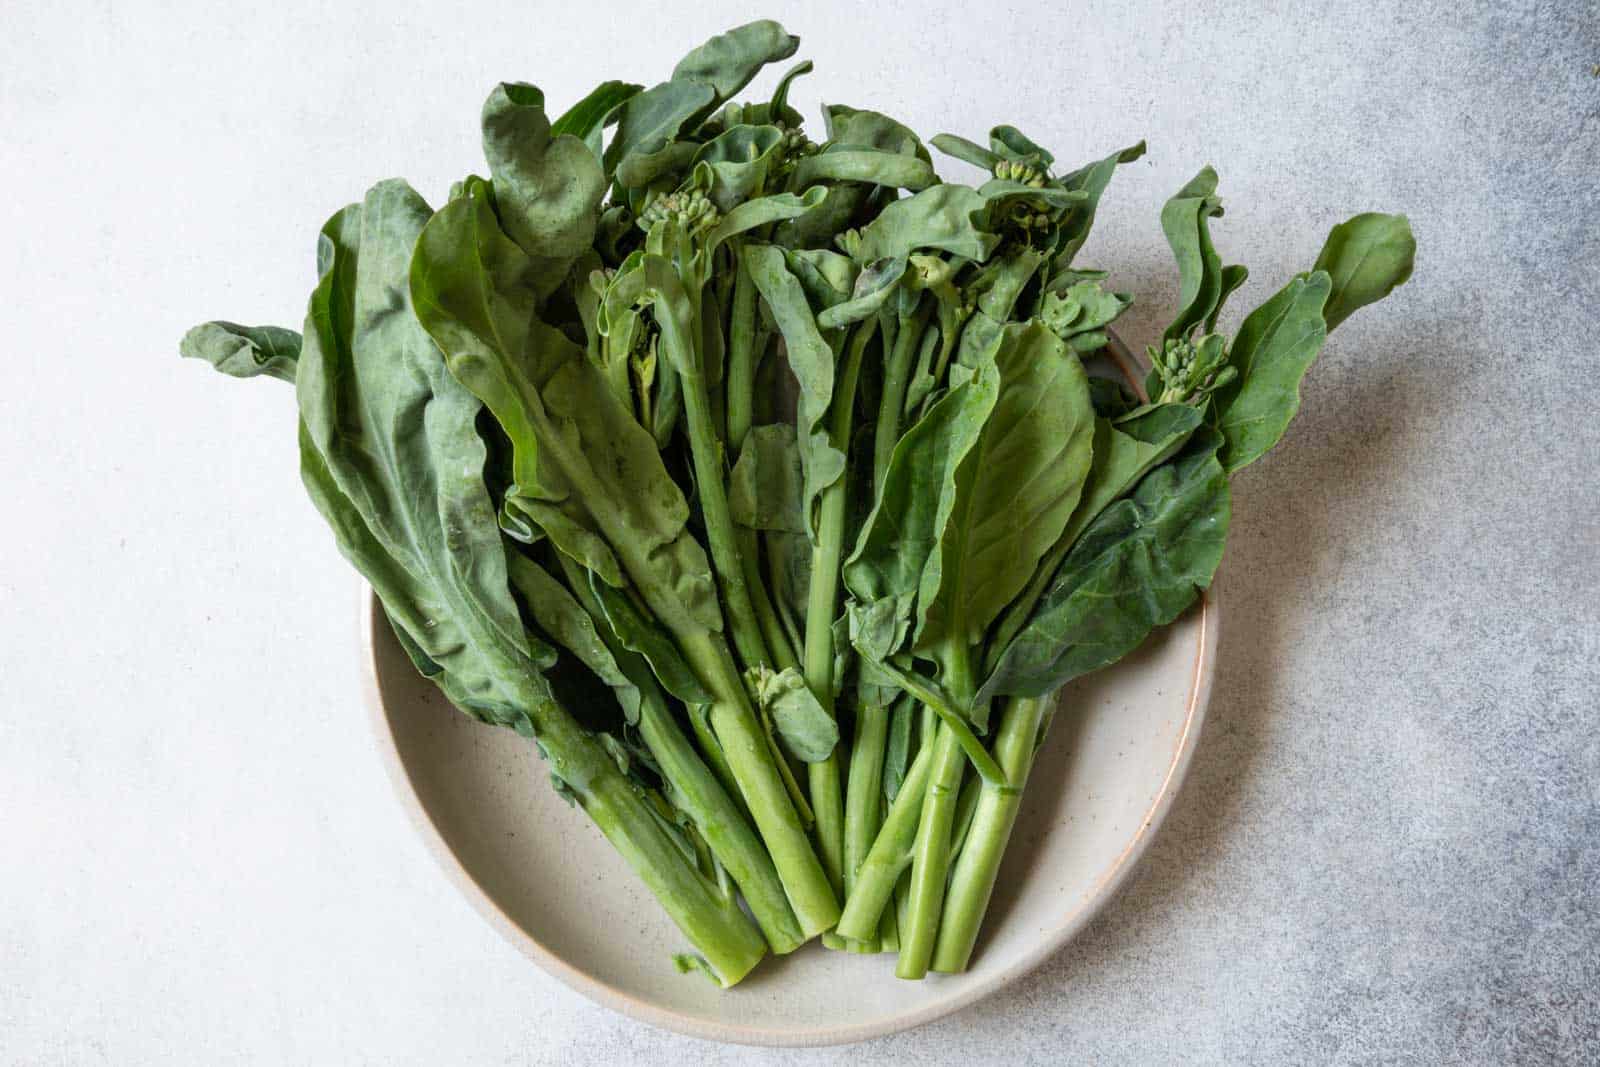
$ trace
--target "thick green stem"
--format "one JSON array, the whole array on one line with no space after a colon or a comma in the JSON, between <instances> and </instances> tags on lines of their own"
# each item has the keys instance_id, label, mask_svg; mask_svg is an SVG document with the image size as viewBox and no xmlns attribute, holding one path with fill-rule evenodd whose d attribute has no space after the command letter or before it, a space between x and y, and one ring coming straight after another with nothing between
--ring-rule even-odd
<instances>
[{"instance_id":1,"label":"thick green stem","mask_svg":"<svg viewBox=\"0 0 1600 1067\"><path fill-rule=\"evenodd\" d=\"M771 859L760 840L731 797L716 780L677 725L663 700L647 699L642 702L638 726L640 734L657 763L665 780L671 783L674 801L688 814L706 843L736 884L774 951L781 954L792 951L806 941Z\"/></svg>"},{"instance_id":2,"label":"thick green stem","mask_svg":"<svg viewBox=\"0 0 1600 1067\"><path fill-rule=\"evenodd\" d=\"M737 802L737 786L732 794L718 781L682 730L642 657L624 648L608 633L600 636L630 677L642 679L638 731L672 790L674 802L689 815L704 842L739 887L773 950L781 954L793 950L805 941L771 858ZM593 618L604 619L604 612L578 563L558 552L558 562L572 592Z\"/></svg>"},{"instance_id":3,"label":"thick green stem","mask_svg":"<svg viewBox=\"0 0 1600 1067\"><path fill-rule=\"evenodd\" d=\"M844 891L847 898L854 886L859 868L866 858L880 826L882 801L882 781L888 731L889 709L881 706L863 706L856 710L856 728L848 771L844 817ZM853 952L878 952L883 935L881 922L878 937L870 941L852 941L848 944Z\"/></svg>"},{"instance_id":4,"label":"thick green stem","mask_svg":"<svg viewBox=\"0 0 1600 1067\"><path fill-rule=\"evenodd\" d=\"M926 974L936 939L948 872L952 824L966 759L952 731L942 725L932 747L931 767L914 844L907 925L901 931L901 945L895 975L907 979L920 979Z\"/></svg>"},{"instance_id":5,"label":"thick green stem","mask_svg":"<svg viewBox=\"0 0 1600 1067\"><path fill-rule=\"evenodd\" d=\"M942 721L933 745L933 761L915 841L907 924L900 929L901 943L896 975L910 980L925 977L937 937L949 868L951 836L959 792L967 761L955 729ZM941 652L950 690L963 705L970 700L974 688L969 651L956 626Z\"/></svg>"},{"instance_id":6,"label":"thick green stem","mask_svg":"<svg viewBox=\"0 0 1600 1067\"><path fill-rule=\"evenodd\" d=\"M806 938L833 927L840 908L835 893L788 793L737 668L725 645L714 635L703 633L677 634L683 654L715 698L709 713L710 723L778 873L791 906Z\"/></svg>"},{"instance_id":7,"label":"thick green stem","mask_svg":"<svg viewBox=\"0 0 1600 1067\"><path fill-rule=\"evenodd\" d=\"M879 931L879 946L881 952L898 952L899 948L897 908L891 906L885 908L880 918Z\"/></svg>"},{"instance_id":8,"label":"thick green stem","mask_svg":"<svg viewBox=\"0 0 1600 1067\"><path fill-rule=\"evenodd\" d=\"M698 374L682 374L685 415L702 515L713 562L727 611L729 627L741 659L746 667L769 663L769 657L751 598L728 504L723 455L710 407L704 378Z\"/></svg>"},{"instance_id":9,"label":"thick green stem","mask_svg":"<svg viewBox=\"0 0 1600 1067\"><path fill-rule=\"evenodd\" d=\"M747 668L770 662L750 596L729 509L722 437L712 408L696 330L701 327L697 318L686 317L666 302L658 306L656 319L661 332L661 343L672 355L664 364L677 367L698 496L711 555L734 643ZM699 287L683 287L690 309L698 307ZM688 262L687 251L680 249L684 262ZM675 286L677 278L668 275Z\"/></svg>"},{"instance_id":10,"label":"thick green stem","mask_svg":"<svg viewBox=\"0 0 1600 1067\"><path fill-rule=\"evenodd\" d=\"M931 312L931 304L925 297L911 318L902 324L885 367L882 393L874 434L874 490L881 488L893 450L899 438L901 416L913 361Z\"/></svg>"},{"instance_id":11,"label":"thick green stem","mask_svg":"<svg viewBox=\"0 0 1600 1067\"><path fill-rule=\"evenodd\" d=\"M994 745L995 755L1008 776L1007 786L983 785L965 844L956 863L941 923L932 969L949 974L966 970L996 881L1004 851L1014 827L1023 791L1037 750L1043 717L1053 695L1040 698L1013 698L1002 714Z\"/></svg>"},{"instance_id":12,"label":"thick green stem","mask_svg":"<svg viewBox=\"0 0 1600 1067\"><path fill-rule=\"evenodd\" d=\"M727 371L727 420L729 446L735 453L741 449L753 421L755 388L754 381L760 354L756 344L757 291L742 257L736 248L734 259L737 271L730 317L728 366Z\"/></svg>"},{"instance_id":13,"label":"thick green stem","mask_svg":"<svg viewBox=\"0 0 1600 1067\"><path fill-rule=\"evenodd\" d=\"M950 853L953 865L958 862L973 823L976 809L982 786L987 783L980 777L975 776L965 781L959 793L953 825Z\"/></svg>"},{"instance_id":14,"label":"thick green stem","mask_svg":"<svg viewBox=\"0 0 1600 1067\"><path fill-rule=\"evenodd\" d=\"M932 744L924 744L908 768L900 789L866 858L858 868L855 886L846 901L836 929L840 935L856 940L870 940L878 928L881 915L894 893L897 882L909 864L933 759Z\"/></svg>"},{"instance_id":15,"label":"thick green stem","mask_svg":"<svg viewBox=\"0 0 1600 1067\"><path fill-rule=\"evenodd\" d=\"M556 704L547 701L532 710L540 743L557 775L572 789L580 806L653 893L723 985L730 986L746 975L766 953L766 942L732 897L726 896L694 867L651 810L649 795L619 771L592 736Z\"/></svg>"},{"instance_id":16,"label":"thick green stem","mask_svg":"<svg viewBox=\"0 0 1600 1067\"><path fill-rule=\"evenodd\" d=\"M887 706L859 706L856 713L856 730L848 775L844 829L844 885L846 897L850 894L857 879L858 868L863 864L877 835L881 819L883 798L882 785L890 715Z\"/></svg>"},{"instance_id":17,"label":"thick green stem","mask_svg":"<svg viewBox=\"0 0 1600 1067\"><path fill-rule=\"evenodd\" d=\"M854 886L858 869L864 862L879 831L882 814L882 783L889 717L888 708L861 706L857 712L857 726L850 759L844 811L844 889L847 900ZM881 486L899 432L900 418L914 349L927 322L926 308L919 307L918 312L898 330L886 364L884 390L880 403L874 440L873 471L875 490ZM891 911L885 907L879 927L877 942L892 949L898 947L898 930Z\"/></svg>"},{"instance_id":18,"label":"thick green stem","mask_svg":"<svg viewBox=\"0 0 1600 1067\"><path fill-rule=\"evenodd\" d=\"M833 711L834 667L833 623L837 615L847 496L847 476L842 475L822 491L817 515L817 536L813 550L804 643L804 675L809 687L826 710ZM844 810L840 760L837 747L826 759L809 765L809 781L816 836L824 863L836 889L843 891ZM833 447L848 455L851 420L862 361L872 333L871 326L858 327L850 340L831 403L830 441Z\"/></svg>"},{"instance_id":19,"label":"thick green stem","mask_svg":"<svg viewBox=\"0 0 1600 1067\"><path fill-rule=\"evenodd\" d=\"M758 531L741 528L737 530L740 555L747 586L751 593L752 604L766 645L776 669L799 668L800 664L768 592L760 567L760 543Z\"/></svg>"},{"instance_id":20,"label":"thick green stem","mask_svg":"<svg viewBox=\"0 0 1600 1067\"><path fill-rule=\"evenodd\" d=\"M894 891L894 897L891 908L886 908L886 912L892 909L896 919L897 938L896 949L897 953L899 948L898 935L898 930L909 928L910 883L911 875L909 864L895 884Z\"/></svg>"}]
</instances>

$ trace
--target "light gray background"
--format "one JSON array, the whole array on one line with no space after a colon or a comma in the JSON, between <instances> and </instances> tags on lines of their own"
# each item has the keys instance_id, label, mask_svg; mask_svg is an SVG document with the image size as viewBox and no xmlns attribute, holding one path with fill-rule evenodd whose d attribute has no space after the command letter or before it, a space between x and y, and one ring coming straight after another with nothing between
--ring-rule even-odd
<instances>
[{"instance_id":1,"label":"light gray background","mask_svg":"<svg viewBox=\"0 0 1600 1067\"><path fill-rule=\"evenodd\" d=\"M693 4L496 4L81 4L10 0L0 35L0 694L0 1063L739 1063L758 1054L665 1035L599 1010L542 974L479 921L415 839L381 771L359 703L355 584L297 483L290 391L274 383L233 383L175 357L182 329L209 316L297 324L310 283L315 228L374 179L404 173L431 199L478 162L475 114L494 80L533 79L560 103L607 76L654 81L697 39L761 13L779 14L820 68L796 93L811 114L820 98L883 108L928 134L1015 121L1072 165L1146 136L1151 154L1118 176L1086 256L1141 296L1126 334L1141 343L1159 329L1175 287L1155 219L1162 199L1205 161L1218 165L1229 204L1219 243L1254 270L1245 304L1309 263L1330 223L1360 209L1409 212L1422 250L1412 284L1339 330L1307 385L1304 412L1281 449L1241 478L1223 587L1225 620L1212 715L1184 796L1130 889L1069 949L1013 989L944 1023L857 1049L769 1055L772 1062L1594 1062L1600 1055L1600 525L1600 410L1600 202L1600 10L1593 2L1381 5L1333 0L1287 15L1275 4Z\"/></svg>"}]
</instances>

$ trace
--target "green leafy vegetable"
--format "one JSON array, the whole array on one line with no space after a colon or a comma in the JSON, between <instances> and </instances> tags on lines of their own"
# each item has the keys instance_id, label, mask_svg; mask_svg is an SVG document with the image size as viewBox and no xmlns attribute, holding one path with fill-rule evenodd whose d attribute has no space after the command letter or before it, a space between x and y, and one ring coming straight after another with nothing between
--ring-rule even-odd
<instances>
[{"instance_id":1,"label":"green leafy vegetable","mask_svg":"<svg viewBox=\"0 0 1600 1067\"><path fill-rule=\"evenodd\" d=\"M815 135L789 100L803 60L744 98L766 67L794 56L798 40L766 19L705 40L654 84L604 80L551 121L541 89L518 81L496 85L479 115L487 175L461 178L436 214L403 181L382 182L323 226L304 332L214 320L189 331L179 350L233 377L273 377L295 384L303 481L344 553L372 585L408 659L464 712L532 739L549 762L553 786L616 846L690 942L676 964L732 985L768 950L790 952L812 937L851 953L894 951L902 978L967 967L1060 685L1117 661L1201 597L1221 557L1231 506L1229 478L1280 442L1300 405L1304 378L1333 328L1410 277L1415 243L1404 215L1360 214L1334 227L1317 259L1229 329L1219 326L1250 272L1224 259L1211 230L1223 213L1216 172L1207 166L1165 203L1159 221L1177 265L1177 308L1150 353L1143 391L1097 372L1134 297L1079 259L1113 175L1144 155L1143 141L1070 170L1036 137L1000 123L981 141L941 133L931 147L983 172L970 183L942 180L921 137L890 115L830 104Z\"/></svg>"}]
</instances>

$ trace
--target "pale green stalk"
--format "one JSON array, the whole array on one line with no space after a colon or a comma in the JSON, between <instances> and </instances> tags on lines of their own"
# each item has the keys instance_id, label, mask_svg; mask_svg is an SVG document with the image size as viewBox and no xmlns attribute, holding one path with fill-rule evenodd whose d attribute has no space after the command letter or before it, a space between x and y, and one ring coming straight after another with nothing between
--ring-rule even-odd
<instances>
[{"instance_id":1,"label":"pale green stalk","mask_svg":"<svg viewBox=\"0 0 1600 1067\"><path fill-rule=\"evenodd\" d=\"M954 867L931 968L937 972L954 973L966 970L997 878L1001 860L1015 824L1021 798L1037 750L1043 715L1053 696L1037 698L1012 698L1002 713L993 751L1008 777L1005 787L983 783L965 845Z\"/></svg>"},{"instance_id":2,"label":"pale green stalk","mask_svg":"<svg viewBox=\"0 0 1600 1067\"><path fill-rule=\"evenodd\" d=\"M823 490L818 507L817 538L813 551L804 640L804 674L807 684L826 710L834 711L834 672L833 621L837 617L848 479L844 474ZM808 765L811 803L815 818L816 839L834 888L843 891L844 815L840 760L837 747L826 759ZM847 455L855 393L864 354L873 332L870 326L858 327L846 346L846 355L832 399L830 437L832 446Z\"/></svg>"}]
</instances>

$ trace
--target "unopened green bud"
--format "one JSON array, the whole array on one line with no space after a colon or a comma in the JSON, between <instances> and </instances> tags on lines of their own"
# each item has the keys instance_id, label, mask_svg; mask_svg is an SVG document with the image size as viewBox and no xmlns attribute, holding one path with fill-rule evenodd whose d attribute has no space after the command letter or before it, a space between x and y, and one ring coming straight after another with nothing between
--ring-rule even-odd
<instances>
[{"instance_id":1,"label":"unopened green bud","mask_svg":"<svg viewBox=\"0 0 1600 1067\"><path fill-rule=\"evenodd\" d=\"M993 173L997 179L1016 182L1035 188L1041 188L1048 182L1048 176L1040 169L1026 162L1018 160L1000 160L995 164Z\"/></svg>"},{"instance_id":2,"label":"unopened green bud","mask_svg":"<svg viewBox=\"0 0 1600 1067\"><path fill-rule=\"evenodd\" d=\"M683 190L653 198L639 214L637 222L640 228L647 232L660 222L671 220L675 222L686 232L694 232L714 225L721 215L702 190Z\"/></svg>"}]
</instances>

